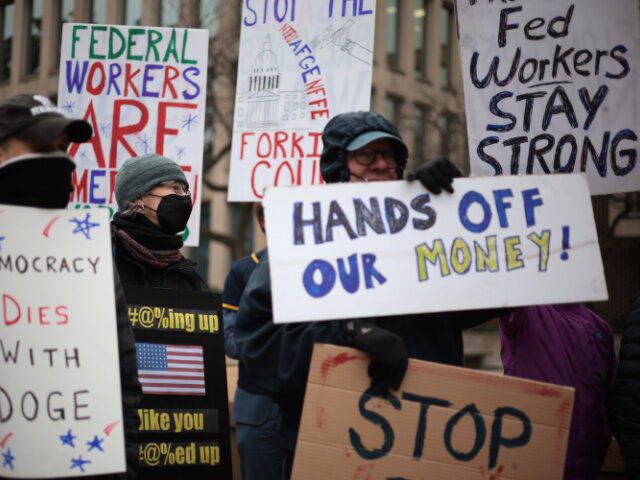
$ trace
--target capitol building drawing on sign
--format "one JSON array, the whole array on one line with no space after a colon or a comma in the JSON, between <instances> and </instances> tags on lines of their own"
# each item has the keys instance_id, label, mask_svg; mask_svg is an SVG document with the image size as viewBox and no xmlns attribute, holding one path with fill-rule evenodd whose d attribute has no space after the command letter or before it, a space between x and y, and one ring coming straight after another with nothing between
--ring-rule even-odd
<instances>
[{"instance_id":1,"label":"capitol building drawing on sign","mask_svg":"<svg viewBox=\"0 0 640 480\"><path fill-rule=\"evenodd\" d=\"M305 90L281 90L281 70L272 47L270 36L267 35L263 44L262 49L256 56L253 62L248 81L248 91L238 92L236 102L237 114L235 127L242 129L284 128L295 125L297 120L303 120L308 116Z\"/></svg>"}]
</instances>

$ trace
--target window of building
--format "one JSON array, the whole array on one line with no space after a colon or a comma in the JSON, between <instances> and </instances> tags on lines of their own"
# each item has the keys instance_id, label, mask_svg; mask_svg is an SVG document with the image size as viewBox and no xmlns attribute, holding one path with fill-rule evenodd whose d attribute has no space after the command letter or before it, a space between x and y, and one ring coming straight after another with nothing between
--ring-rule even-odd
<instances>
[{"instance_id":1,"label":"window of building","mask_svg":"<svg viewBox=\"0 0 640 480\"><path fill-rule=\"evenodd\" d=\"M58 13L58 19L56 26L56 59L60 58L61 49L62 33L63 23L70 23L74 21L74 0L59 0L57 5ZM53 71L57 70L58 62L55 61Z\"/></svg>"},{"instance_id":2,"label":"window of building","mask_svg":"<svg viewBox=\"0 0 640 480\"><path fill-rule=\"evenodd\" d=\"M219 0L200 0L199 11L199 15L200 27L208 29L211 37L217 35L219 26L218 17L218 8ZM241 11L241 7L237 10Z\"/></svg>"},{"instance_id":3,"label":"window of building","mask_svg":"<svg viewBox=\"0 0 640 480\"><path fill-rule=\"evenodd\" d=\"M414 163L408 167L415 168L423 163L427 160L427 130L429 110L427 107L420 105L415 105L413 113L413 146L411 156L411 161Z\"/></svg>"},{"instance_id":4,"label":"window of building","mask_svg":"<svg viewBox=\"0 0 640 480\"><path fill-rule=\"evenodd\" d=\"M180 0L161 0L160 11L160 26L174 28L179 26L179 14Z\"/></svg>"},{"instance_id":5,"label":"window of building","mask_svg":"<svg viewBox=\"0 0 640 480\"><path fill-rule=\"evenodd\" d=\"M440 85L443 87L451 87L451 81L452 49L453 20L454 18L452 8L447 5L443 5L441 12L441 33L440 44L441 48L440 65Z\"/></svg>"},{"instance_id":6,"label":"window of building","mask_svg":"<svg viewBox=\"0 0 640 480\"><path fill-rule=\"evenodd\" d=\"M399 5L400 0L386 0L386 49L387 67L391 69L397 70L399 67L400 42Z\"/></svg>"},{"instance_id":7,"label":"window of building","mask_svg":"<svg viewBox=\"0 0 640 480\"><path fill-rule=\"evenodd\" d=\"M450 123L450 119L448 115L444 114L440 114L438 118L438 125L440 136L440 145L439 154L445 156L449 156L450 152L451 138Z\"/></svg>"},{"instance_id":8,"label":"window of building","mask_svg":"<svg viewBox=\"0 0 640 480\"><path fill-rule=\"evenodd\" d=\"M414 42L415 64L414 71L416 78L425 78L427 66L426 64L427 46L427 0L416 0L414 11Z\"/></svg>"},{"instance_id":9,"label":"window of building","mask_svg":"<svg viewBox=\"0 0 640 480\"><path fill-rule=\"evenodd\" d=\"M10 79L11 71L11 53L13 36L14 4L12 3L7 3L0 6L0 27L2 30L0 33L1 42L0 49L0 81L7 81Z\"/></svg>"},{"instance_id":10,"label":"window of building","mask_svg":"<svg viewBox=\"0 0 640 480\"><path fill-rule=\"evenodd\" d=\"M141 25L142 7L142 0L125 0L124 7L124 24L127 25L137 26Z\"/></svg>"},{"instance_id":11,"label":"window of building","mask_svg":"<svg viewBox=\"0 0 640 480\"><path fill-rule=\"evenodd\" d=\"M28 18L29 18L27 43L26 74L29 75L36 75L40 69L40 49L42 33L43 11L43 0L31 0L29 7L29 11Z\"/></svg>"},{"instance_id":12,"label":"window of building","mask_svg":"<svg viewBox=\"0 0 640 480\"><path fill-rule=\"evenodd\" d=\"M91 5L91 14L90 18L92 23L99 24L107 24L107 2L103 0L92 0Z\"/></svg>"},{"instance_id":13,"label":"window of building","mask_svg":"<svg viewBox=\"0 0 640 480\"><path fill-rule=\"evenodd\" d=\"M387 96L385 99L385 105L384 114L385 118L398 127L398 122L400 119L400 111L402 102L399 98L391 96Z\"/></svg>"}]
</instances>

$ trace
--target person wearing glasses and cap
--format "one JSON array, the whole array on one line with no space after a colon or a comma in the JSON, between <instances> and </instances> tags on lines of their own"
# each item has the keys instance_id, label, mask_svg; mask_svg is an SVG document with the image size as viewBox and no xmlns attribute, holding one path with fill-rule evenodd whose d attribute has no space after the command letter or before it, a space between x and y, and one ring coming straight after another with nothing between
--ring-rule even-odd
<instances>
[{"instance_id":1,"label":"person wearing glasses and cap","mask_svg":"<svg viewBox=\"0 0 640 480\"><path fill-rule=\"evenodd\" d=\"M168 288L187 291L201 291L201 279L194 270L195 262L184 257L180 251L184 243L180 233L185 230L192 210L192 200L187 179L179 165L171 159L153 153L131 158L124 162L116 177L114 191L119 210L113 217L112 226L115 262L123 284Z\"/></svg>"},{"instance_id":2,"label":"person wearing glasses and cap","mask_svg":"<svg viewBox=\"0 0 640 480\"><path fill-rule=\"evenodd\" d=\"M272 322L268 251L252 273L241 299L235 329L236 344L241 361L254 384L274 399L282 418L280 432L286 456L284 468L286 479L290 476L310 360L314 343L319 342L351 346L369 353L371 359L368 371L371 381L371 392L383 396L391 389L398 389L405 374L409 357L454 365L463 365L462 329L477 325L502 313L498 311L449 312L336 321L297 323L277 325ZM407 164L408 150L396 127L382 116L373 112L362 111L341 114L334 117L325 126L322 137L321 172L326 183L351 182L378 182L402 179ZM462 175L449 160L442 157L429 162L407 175L409 180L417 179L432 193L453 192L453 179Z\"/></svg>"},{"instance_id":3,"label":"person wearing glasses and cap","mask_svg":"<svg viewBox=\"0 0 640 480\"><path fill-rule=\"evenodd\" d=\"M44 95L20 94L0 102L0 204L42 208L66 208L73 190L72 173L76 164L66 152L71 142L80 143L88 141L92 135L92 126L84 120L68 118ZM138 453L136 434L139 424L137 408L142 397L142 393L137 373L135 345L131 325L128 319L123 289L117 274L114 268L114 280L122 405L125 435L126 473L88 476L84 478L117 479L135 479L138 469Z\"/></svg>"}]
</instances>

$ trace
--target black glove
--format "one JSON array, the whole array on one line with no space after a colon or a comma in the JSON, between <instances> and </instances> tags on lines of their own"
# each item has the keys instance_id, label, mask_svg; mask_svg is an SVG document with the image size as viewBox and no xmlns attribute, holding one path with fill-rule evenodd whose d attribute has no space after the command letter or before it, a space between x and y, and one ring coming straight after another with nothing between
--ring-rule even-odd
<instances>
[{"instance_id":1,"label":"black glove","mask_svg":"<svg viewBox=\"0 0 640 480\"><path fill-rule=\"evenodd\" d=\"M390 388L397 390L401 384L408 365L408 358L402 337L385 329L358 319L350 319L342 322L342 331L349 345L368 353L371 359L368 369L368 373L371 379L371 393L385 397Z\"/></svg>"},{"instance_id":2,"label":"black glove","mask_svg":"<svg viewBox=\"0 0 640 480\"><path fill-rule=\"evenodd\" d=\"M408 181L419 180L427 190L434 194L439 194L443 189L450 193L454 191L452 185L453 179L459 177L463 176L457 167L446 157L440 157L427 162L421 166L415 171L408 172L406 177Z\"/></svg>"}]
</instances>

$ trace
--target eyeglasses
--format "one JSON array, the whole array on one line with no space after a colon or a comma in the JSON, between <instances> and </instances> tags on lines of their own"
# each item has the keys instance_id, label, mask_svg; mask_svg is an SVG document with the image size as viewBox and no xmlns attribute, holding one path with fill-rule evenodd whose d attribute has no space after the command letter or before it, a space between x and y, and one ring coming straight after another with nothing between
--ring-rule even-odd
<instances>
[{"instance_id":1,"label":"eyeglasses","mask_svg":"<svg viewBox=\"0 0 640 480\"><path fill-rule=\"evenodd\" d=\"M386 164L387 168L397 168L396 154L392 151L376 151L369 149L361 149L354 152L352 152L357 163L364 166L368 166L372 164L379 154L381 155Z\"/></svg>"},{"instance_id":2,"label":"eyeglasses","mask_svg":"<svg viewBox=\"0 0 640 480\"><path fill-rule=\"evenodd\" d=\"M159 185L162 187L167 188L173 190L174 193L178 195L191 195L187 186L181 183L175 182L166 182L168 183L163 183Z\"/></svg>"},{"instance_id":3,"label":"eyeglasses","mask_svg":"<svg viewBox=\"0 0 640 480\"><path fill-rule=\"evenodd\" d=\"M189 191L188 187L185 186L180 184L175 184L170 186L176 194L181 195L190 195L190 191Z\"/></svg>"}]
</instances>

